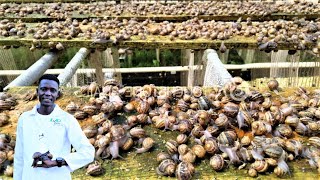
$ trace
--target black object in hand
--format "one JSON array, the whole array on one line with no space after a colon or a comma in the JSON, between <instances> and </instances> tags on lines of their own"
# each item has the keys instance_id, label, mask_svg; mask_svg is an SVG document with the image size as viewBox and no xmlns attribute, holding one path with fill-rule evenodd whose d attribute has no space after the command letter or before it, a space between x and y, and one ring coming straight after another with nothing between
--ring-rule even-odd
<instances>
[{"instance_id":1,"label":"black object in hand","mask_svg":"<svg viewBox=\"0 0 320 180\"><path fill-rule=\"evenodd\" d=\"M33 160L34 158L32 165L30 166L35 167L40 167L42 166L38 164L39 161L43 161L42 162L47 160L52 159L53 156L52 155L48 150L46 153L35 152L32 157L33 157Z\"/></svg>"}]
</instances>

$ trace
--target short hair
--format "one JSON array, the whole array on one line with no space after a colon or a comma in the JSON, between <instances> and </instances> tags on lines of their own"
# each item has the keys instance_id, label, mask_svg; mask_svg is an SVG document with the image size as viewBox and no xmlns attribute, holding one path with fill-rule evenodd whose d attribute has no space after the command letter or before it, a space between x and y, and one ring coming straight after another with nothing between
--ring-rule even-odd
<instances>
[{"instance_id":1,"label":"short hair","mask_svg":"<svg viewBox=\"0 0 320 180\"><path fill-rule=\"evenodd\" d=\"M38 82L40 85L41 80L45 79L50 80L56 81L59 87L60 83L59 79L54 75L52 74L45 74L41 76Z\"/></svg>"}]
</instances>

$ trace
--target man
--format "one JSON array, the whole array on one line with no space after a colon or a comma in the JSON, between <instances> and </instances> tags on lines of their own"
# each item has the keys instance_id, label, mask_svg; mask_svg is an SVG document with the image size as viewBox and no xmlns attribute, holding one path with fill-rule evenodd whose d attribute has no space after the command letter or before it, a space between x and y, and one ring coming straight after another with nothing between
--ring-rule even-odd
<instances>
[{"instance_id":1,"label":"man","mask_svg":"<svg viewBox=\"0 0 320 180\"><path fill-rule=\"evenodd\" d=\"M68 180L72 178L70 172L82 167L93 161L95 150L85 135L76 119L70 114L62 110L55 102L59 95L59 81L57 77L49 74L44 74L39 80L39 85L37 89L37 95L41 104L36 105L32 110L24 113L19 117L16 135L16 142L14 158L14 179L19 180L23 179L28 180ZM36 155L40 155L38 161L39 162L33 160ZM77 152L71 152L71 144L76 151Z\"/></svg>"}]
</instances>

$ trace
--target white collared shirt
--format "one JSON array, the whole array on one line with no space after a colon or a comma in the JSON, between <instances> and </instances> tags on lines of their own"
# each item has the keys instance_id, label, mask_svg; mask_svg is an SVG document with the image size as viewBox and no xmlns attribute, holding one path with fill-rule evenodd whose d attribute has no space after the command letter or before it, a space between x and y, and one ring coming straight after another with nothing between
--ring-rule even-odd
<instances>
[{"instance_id":1,"label":"white collared shirt","mask_svg":"<svg viewBox=\"0 0 320 180\"><path fill-rule=\"evenodd\" d=\"M23 179L28 180L67 180L71 179L71 172L86 165L94 160L94 156L95 150L85 135L76 119L70 114L64 111L56 104L55 107L51 114L47 115L42 115L37 112L39 104L30 111L24 113L19 117L16 135L16 142L14 158L14 180L21 180ZM31 167L33 160L32 156L36 152L44 153L49 150L54 159L61 157L65 159L68 165L68 166L45 168L35 168ZM71 152L71 145L75 148L76 152Z\"/></svg>"}]
</instances>

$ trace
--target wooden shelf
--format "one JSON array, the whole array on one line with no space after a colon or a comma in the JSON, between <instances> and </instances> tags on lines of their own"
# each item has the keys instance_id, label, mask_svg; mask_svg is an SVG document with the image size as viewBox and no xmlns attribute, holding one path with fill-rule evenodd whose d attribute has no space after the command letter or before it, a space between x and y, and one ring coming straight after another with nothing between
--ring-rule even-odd
<instances>
[{"instance_id":1,"label":"wooden shelf","mask_svg":"<svg viewBox=\"0 0 320 180\"><path fill-rule=\"evenodd\" d=\"M230 2L226 1L215 2L207 1L187 1L172 5L170 4L165 5L158 2L149 3L153 1L121 1L121 5L115 5L116 1L82 0L14 0L10 1L6 0L0 0L0 2L5 3L0 14L0 19L9 19L16 20L21 19L22 21L29 22L52 21L60 19L73 18L73 19L96 18L115 19L113 18L126 19L135 18L139 20L151 19L157 21L184 21L195 17L206 20L229 21L235 21L241 17L244 20L249 17L254 21L276 20L278 19L291 20L294 18L304 18L308 20L320 18L320 9L319 5L313 5L300 3L296 4L289 3L284 5L280 3L262 1L260 2L241 2L234 1ZM54 2L63 2L59 5ZM175 3L178 1L167 1ZM135 4L144 4L142 5L133 5ZM18 3L26 3L24 4L16 4ZM297 5L300 9L296 9ZM33 8L37 12L32 11Z\"/></svg>"},{"instance_id":2,"label":"wooden shelf","mask_svg":"<svg viewBox=\"0 0 320 180\"><path fill-rule=\"evenodd\" d=\"M94 48L103 49L114 46L119 47L130 48L153 49L157 48L164 49L207 49L209 48L214 49L218 49L223 41L225 45L228 49L238 48L253 49L258 49L257 41L252 36L251 38L235 37L224 41L218 40L207 40L203 39L189 40L175 40L171 41L167 38L162 36L151 36L146 40L132 40L120 41L115 44L113 42L101 43L95 43L91 40L86 40L77 38L70 40L61 39L39 40L41 44L41 48L49 48L49 42L62 43L65 48L72 47L79 47ZM11 46L16 47L23 46L27 46L31 47L33 43L33 39L23 38L20 39L18 38L15 39L11 37L12 38L0 38L0 46ZM296 44L280 43L278 45L278 49L286 50L295 49ZM306 46L306 49L312 49L312 44ZM135 39L134 35L132 39Z\"/></svg>"}]
</instances>

